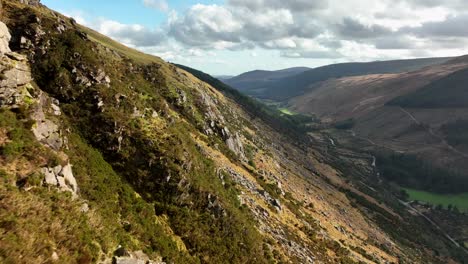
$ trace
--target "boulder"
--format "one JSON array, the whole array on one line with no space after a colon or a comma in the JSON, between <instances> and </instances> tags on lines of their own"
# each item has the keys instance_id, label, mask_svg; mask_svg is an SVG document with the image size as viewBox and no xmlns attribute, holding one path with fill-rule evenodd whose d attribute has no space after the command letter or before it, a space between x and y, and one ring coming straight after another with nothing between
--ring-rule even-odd
<instances>
[{"instance_id":1,"label":"boulder","mask_svg":"<svg viewBox=\"0 0 468 264\"><path fill-rule=\"evenodd\" d=\"M4 55L3 54L11 52L10 48L9 47L9 43L11 39L11 35L7 27L4 23L0 21L0 57Z\"/></svg>"},{"instance_id":2,"label":"boulder","mask_svg":"<svg viewBox=\"0 0 468 264\"><path fill-rule=\"evenodd\" d=\"M78 190L78 186L75 178L72 171L72 166L71 164L67 164L67 165L63 167L61 171L58 175L64 178L66 188L67 187L71 187L72 190L75 194Z\"/></svg>"},{"instance_id":3,"label":"boulder","mask_svg":"<svg viewBox=\"0 0 468 264\"><path fill-rule=\"evenodd\" d=\"M44 174L44 181L46 185L57 186L58 186L58 182L56 176L56 175L54 172L54 170L46 167L41 169L41 173Z\"/></svg>"},{"instance_id":4,"label":"boulder","mask_svg":"<svg viewBox=\"0 0 468 264\"><path fill-rule=\"evenodd\" d=\"M33 126L32 130L37 140L55 150L59 150L63 145L63 140L60 135L59 128L55 123L47 119L42 120L36 120L36 124Z\"/></svg>"},{"instance_id":5,"label":"boulder","mask_svg":"<svg viewBox=\"0 0 468 264\"><path fill-rule=\"evenodd\" d=\"M41 172L44 176L44 183L47 185L57 187L64 191L68 191L76 195L78 189L78 185L72 171L72 164L68 164L63 167L59 165L53 168L45 167L41 169Z\"/></svg>"}]
</instances>

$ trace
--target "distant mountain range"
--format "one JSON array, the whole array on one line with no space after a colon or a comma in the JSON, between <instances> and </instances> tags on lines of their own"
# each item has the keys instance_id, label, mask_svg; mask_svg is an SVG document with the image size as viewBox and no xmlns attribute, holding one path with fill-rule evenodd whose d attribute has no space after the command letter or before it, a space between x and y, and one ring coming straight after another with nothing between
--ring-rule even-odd
<instances>
[{"instance_id":1,"label":"distant mountain range","mask_svg":"<svg viewBox=\"0 0 468 264\"><path fill-rule=\"evenodd\" d=\"M310 68L304 67L296 67L275 71L270 71L258 70L247 72L229 79L221 79L227 84L247 94L255 93L255 91L265 90L265 87L272 85L285 78L291 77L304 72L310 70Z\"/></svg>"},{"instance_id":2,"label":"distant mountain range","mask_svg":"<svg viewBox=\"0 0 468 264\"><path fill-rule=\"evenodd\" d=\"M445 57L443 58L431 58L404 60L380 61L364 63L346 63L336 64L310 69L304 67L287 69L279 71L254 71L245 73L233 78L223 81L233 87L247 94L258 98L278 101L282 101L305 93L313 84L330 79L351 76L357 76L371 74L398 73L418 70L428 66L444 63L452 58Z\"/></svg>"},{"instance_id":3,"label":"distant mountain range","mask_svg":"<svg viewBox=\"0 0 468 264\"><path fill-rule=\"evenodd\" d=\"M324 122L332 124L339 124L345 122L354 135L366 144L370 144L370 151L381 149L389 150L402 155L414 155L437 167L453 170L465 177L457 187L460 191L468 189L465 171L468 169L468 137L466 131L468 127L468 60L466 56L447 60L447 58L422 60L419 65L413 61L404 61L381 63L360 64L362 70L368 69L371 74L367 72L360 75L331 78L318 82L311 81L304 90L292 90L298 93L276 98L283 98L283 104L287 104L292 111L304 114L314 114ZM391 72L381 73L391 65L399 66ZM412 68L408 65L413 65L412 71L396 72L402 69ZM435 189L442 190L441 183L437 188L432 184L428 184ZM443 62L424 67L421 65L436 62ZM370 65L380 65L380 68L371 69ZM292 91L288 86L284 91ZM354 74L359 71L355 67ZM328 72L328 76L334 75ZM418 70L413 69L418 66Z\"/></svg>"}]
</instances>

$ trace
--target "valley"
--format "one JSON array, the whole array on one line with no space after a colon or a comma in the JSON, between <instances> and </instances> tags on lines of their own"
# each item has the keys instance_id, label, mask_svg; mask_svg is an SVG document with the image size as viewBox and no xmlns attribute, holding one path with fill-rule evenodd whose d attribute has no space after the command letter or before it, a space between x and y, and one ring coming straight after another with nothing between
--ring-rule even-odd
<instances>
[{"instance_id":1,"label":"valley","mask_svg":"<svg viewBox=\"0 0 468 264\"><path fill-rule=\"evenodd\" d=\"M37 0L2 0L0 16L0 263L161 264L256 263L278 264L295 263L359 264L366 263L466 263L468 238L467 203L467 140L461 130L467 127L468 113L462 84L468 63L465 57L450 57L340 64L315 68L297 67L276 71L254 71L235 77L222 75L219 79L188 65L170 62L127 46L71 18L49 8ZM111 22L112 28L125 28L127 38L132 30L143 31L139 26L127 27ZM451 93L442 102L434 101L449 85ZM158 10L168 12L170 7L158 6Z\"/></svg>"}]
</instances>

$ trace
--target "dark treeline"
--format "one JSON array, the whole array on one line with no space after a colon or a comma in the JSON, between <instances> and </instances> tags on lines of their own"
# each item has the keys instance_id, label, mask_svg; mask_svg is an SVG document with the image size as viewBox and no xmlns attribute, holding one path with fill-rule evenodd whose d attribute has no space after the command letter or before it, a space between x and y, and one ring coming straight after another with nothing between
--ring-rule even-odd
<instances>
[{"instance_id":1,"label":"dark treeline","mask_svg":"<svg viewBox=\"0 0 468 264\"><path fill-rule=\"evenodd\" d=\"M465 149L468 147L468 120L458 120L453 122L443 125L441 129L445 135L446 138L449 144L456 147L461 147Z\"/></svg>"},{"instance_id":2,"label":"dark treeline","mask_svg":"<svg viewBox=\"0 0 468 264\"><path fill-rule=\"evenodd\" d=\"M307 125L318 121L312 116L299 114L293 115L286 115L275 108L266 105L253 98L243 94L219 80L203 72L181 65L176 64L174 65L190 73L199 79L209 84L227 96L235 101L240 105L251 115L259 118L274 129L301 142L307 142L308 140L307 132L311 130L311 127Z\"/></svg>"},{"instance_id":3,"label":"dark treeline","mask_svg":"<svg viewBox=\"0 0 468 264\"><path fill-rule=\"evenodd\" d=\"M445 169L435 167L427 162L423 161L417 157L412 155L384 152L378 152L376 156L379 170L382 176L388 180L396 183L404 187L412 188L416 189L429 191L443 194L450 193L457 193L468 192L468 179L467 175Z\"/></svg>"},{"instance_id":4,"label":"dark treeline","mask_svg":"<svg viewBox=\"0 0 468 264\"><path fill-rule=\"evenodd\" d=\"M466 84L468 80L468 68L465 68L440 79L434 81L416 91L396 98L387 103L389 105L395 105L410 108L453 108L468 107L468 89L466 89Z\"/></svg>"}]
</instances>

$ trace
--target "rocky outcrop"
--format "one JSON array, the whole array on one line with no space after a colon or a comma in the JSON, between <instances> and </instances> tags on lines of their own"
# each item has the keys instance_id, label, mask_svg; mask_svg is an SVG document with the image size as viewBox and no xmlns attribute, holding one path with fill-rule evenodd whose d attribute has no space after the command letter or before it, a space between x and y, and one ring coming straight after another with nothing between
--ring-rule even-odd
<instances>
[{"instance_id":1,"label":"rocky outcrop","mask_svg":"<svg viewBox=\"0 0 468 264\"><path fill-rule=\"evenodd\" d=\"M229 129L226 127L222 129L222 134L225 139L226 144L231 151L232 151L239 157L243 160L247 159L246 158L244 151L244 147L240 137L238 133L235 133L234 135L230 133Z\"/></svg>"},{"instance_id":2,"label":"rocky outcrop","mask_svg":"<svg viewBox=\"0 0 468 264\"><path fill-rule=\"evenodd\" d=\"M53 121L47 118L46 111L50 109L49 113L58 116L62 114L59 105L59 101L51 98L41 91L36 99L30 95L29 91L34 89L31 84L32 81L30 68L26 57L10 50L9 45L11 38L9 31L5 24L0 21L0 70L1 74L0 87L0 107L10 108L17 108L23 105L27 105L33 109L32 113L30 117L35 123L32 128L33 134L40 143L50 148L58 154L63 146L65 141L61 133L59 126ZM72 171L72 165L68 163L64 166L59 165L52 168L47 167L42 168L40 172L44 175L44 184L51 186L55 186L65 191L68 191L76 195L78 191L78 185ZM23 3L36 5L40 1L27 1ZM63 152L60 156L68 158ZM30 98L29 102L25 99Z\"/></svg>"},{"instance_id":3,"label":"rocky outcrop","mask_svg":"<svg viewBox=\"0 0 468 264\"><path fill-rule=\"evenodd\" d=\"M44 181L45 185L57 187L64 191L68 191L76 195L78 191L78 186L75 178L72 171L72 164L68 164L64 166L59 165L53 168L47 167L42 168L41 171L44 176Z\"/></svg>"},{"instance_id":4,"label":"rocky outcrop","mask_svg":"<svg viewBox=\"0 0 468 264\"><path fill-rule=\"evenodd\" d=\"M26 57L17 53L10 51L9 42L12 39L8 29L4 23L0 21L0 107L18 108L23 102L25 97L30 97L28 90L28 86L32 79L30 69L28 65Z\"/></svg>"},{"instance_id":5,"label":"rocky outcrop","mask_svg":"<svg viewBox=\"0 0 468 264\"><path fill-rule=\"evenodd\" d=\"M3 56L3 54L11 52L9 45L10 39L11 41L11 36L9 31L6 25L2 22L0 22L0 56Z\"/></svg>"},{"instance_id":6,"label":"rocky outcrop","mask_svg":"<svg viewBox=\"0 0 468 264\"><path fill-rule=\"evenodd\" d=\"M39 6L40 4L40 0L20 0L20 3L27 5L34 6Z\"/></svg>"},{"instance_id":7,"label":"rocky outcrop","mask_svg":"<svg viewBox=\"0 0 468 264\"><path fill-rule=\"evenodd\" d=\"M58 151L62 148L64 141L60 131L59 126L52 121L46 117L44 110L49 103L48 97L43 93L41 93L37 103L34 107L33 113L31 117L35 121L35 125L33 126L32 130L37 140L54 150ZM58 107L58 103L54 99L55 103L50 103L51 108L53 113L57 115L61 114L60 108Z\"/></svg>"}]
</instances>

